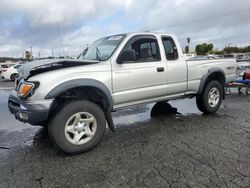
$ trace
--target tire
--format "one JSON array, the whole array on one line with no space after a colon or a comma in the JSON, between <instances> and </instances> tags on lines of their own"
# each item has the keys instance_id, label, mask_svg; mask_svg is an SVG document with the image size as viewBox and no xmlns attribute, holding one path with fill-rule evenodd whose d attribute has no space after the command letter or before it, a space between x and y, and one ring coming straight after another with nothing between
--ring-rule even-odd
<instances>
[{"instance_id":1,"label":"tire","mask_svg":"<svg viewBox=\"0 0 250 188\"><path fill-rule=\"evenodd\" d=\"M92 102L84 100L79 101L73 101L66 104L54 115L49 122L48 133L49 131L49 136L53 144L61 150L66 153L71 154L77 154L89 151L97 145L101 140L104 135L106 127L106 121L104 113L100 107L96 104Z\"/></svg>"},{"instance_id":2,"label":"tire","mask_svg":"<svg viewBox=\"0 0 250 188\"><path fill-rule=\"evenodd\" d=\"M231 93L231 89L229 88L224 88L225 92L225 95L230 95Z\"/></svg>"},{"instance_id":3,"label":"tire","mask_svg":"<svg viewBox=\"0 0 250 188\"><path fill-rule=\"evenodd\" d=\"M243 92L243 88L242 87L238 87L238 94L242 94Z\"/></svg>"},{"instance_id":4,"label":"tire","mask_svg":"<svg viewBox=\"0 0 250 188\"><path fill-rule=\"evenodd\" d=\"M221 84L217 81L213 80L207 83L202 93L198 95L197 94L196 100L197 106L200 111L206 114L211 114L216 112L219 108L221 104L223 95L223 88Z\"/></svg>"},{"instance_id":5,"label":"tire","mask_svg":"<svg viewBox=\"0 0 250 188\"><path fill-rule=\"evenodd\" d=\"M43 122L38 125L44 128L47 129L48 129L48 122Z\"/></svg>"},{"instance_id":6,"label":"tire","mask_svg":"<svg viewBox=\"0 0 250 188\"><path fill-rule=\"evenodd\" d=\"M19 75L15 73L11 75L10 78L12 81L15 81L16 77L17 79Z\"/></svg>"},{"instance_id":7,"label":"tire","mask_svg":"<svg viewBox=\"0 0 250 188\"><path fill-rule=\"evenodd\" d=\"M247 87L246 90L246 95L250 95L250 87Z\"/></svg>"}]
</instances>

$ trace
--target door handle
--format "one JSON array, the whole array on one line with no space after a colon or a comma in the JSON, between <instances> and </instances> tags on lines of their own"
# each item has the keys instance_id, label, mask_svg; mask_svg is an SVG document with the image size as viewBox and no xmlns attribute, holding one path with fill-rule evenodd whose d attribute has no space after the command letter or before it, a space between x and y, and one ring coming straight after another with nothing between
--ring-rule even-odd
<instances>
[{"instance_id":1,"label":"door handle","mask_svg":"<svg viewBox=\"0 0 250 188\"><path fill-rule=\"evenodd\" d=\"M164 67L157 67L157 72L164 72Z\"/></svg>"}]
</instances>

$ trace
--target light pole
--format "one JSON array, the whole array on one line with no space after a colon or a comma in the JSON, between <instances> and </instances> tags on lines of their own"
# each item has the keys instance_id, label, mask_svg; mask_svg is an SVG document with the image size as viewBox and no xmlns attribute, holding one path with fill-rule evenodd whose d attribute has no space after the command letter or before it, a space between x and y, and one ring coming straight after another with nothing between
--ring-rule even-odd
<instances>
[{"instance_id":1,"label":"light pole","mask_svg":"<svg viewBox=\"0 0 250 188\"><path fill-rule=\"evenodd\" d=\"M30 47L31 60L33 60L33 56L32 47Z\"/></svg>"}]
</instances>

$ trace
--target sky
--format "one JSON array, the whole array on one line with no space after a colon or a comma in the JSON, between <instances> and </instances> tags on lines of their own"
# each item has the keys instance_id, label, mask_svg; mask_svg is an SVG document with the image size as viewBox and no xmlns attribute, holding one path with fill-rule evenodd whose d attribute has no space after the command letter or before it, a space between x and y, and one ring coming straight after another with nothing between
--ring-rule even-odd
<instances>
[{"instance_id":1,"label":"sky","mask_svg":"<svg viewBox=\"0 0 250 188\"><path fill-rule=\"evenodd\" d=\"M55 56L61 56L65 55L74 56L78 55L86 46L101 37L120 33L146 31L157 31L174 34L178 37L182 47L185 48L187 36L191 38L191 50L198 44L205 42L213 43L215 47L221 49L226 46L243 46L250 45L250 0L154 0L59 0L0 0L0 57L6 56L13 57L22 57L25 51L31 48L34 56L46 57L52 55L52 49Z\"/></svg>"}]
</instances>

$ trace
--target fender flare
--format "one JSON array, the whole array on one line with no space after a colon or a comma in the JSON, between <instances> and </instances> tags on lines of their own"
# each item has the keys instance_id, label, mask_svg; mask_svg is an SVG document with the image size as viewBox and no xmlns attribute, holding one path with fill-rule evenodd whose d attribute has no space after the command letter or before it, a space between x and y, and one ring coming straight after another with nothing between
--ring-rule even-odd
<instances>
[{"instance_id":1,"label":"fender flare","mask_svg":"<svg viewBox=\"0 0 250 188\"><path fill-rule=\"evenodd\" d=\"M219 73L223 75L223 83L224 81L223 86L224 86L226 78L225 79L225 74L223 70L220 68L212 68L208 70L208 73L203 76L201 80L198 92L198 94L201 94L209 77L210 76L215 73Z\"/></svg>"},{"instance_id":2,"label":"fender flare","mask_svg":"<svg viewBox=\"0 0 250 188\"><path fill-rule=\"evenodd\" d=\"M104 93L111 109L112 111L113 109L113 100L110 92L106 85L105 86L102 82L92 79L75 79L73 80L67 81L63 83L60 84L51 90L45 97L45 99L52 99L59 95L60 94L70 89L72 89L78 87L82 87L86 86L93 87L99 90Z\"/></svg>"}]
</instances>

